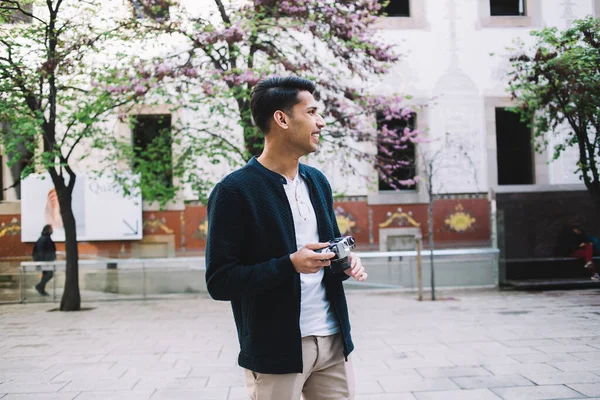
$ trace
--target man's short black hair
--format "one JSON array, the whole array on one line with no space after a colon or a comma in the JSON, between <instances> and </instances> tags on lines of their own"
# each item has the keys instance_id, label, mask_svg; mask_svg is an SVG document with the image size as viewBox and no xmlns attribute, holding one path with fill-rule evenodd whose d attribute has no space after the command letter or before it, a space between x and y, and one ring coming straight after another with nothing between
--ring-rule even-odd
<instances>
[{"instance_id":1,"label":"man's short black hair","mask_svg":"<svg viewBox=\"0 0 600 400\"><path fill-rule=\"evenodd\" d=\"M295 104L300 103L297 96L300 91L307 91L313 94L316 88L315 84L310 80L294 76L289 77L272 77L264 79L258 82L252 90L251 99L251 109L255 124L265 135L269 130L271 119L274 113L278 110L284 111L289 114Z\"/></svg>"}]
</instances>

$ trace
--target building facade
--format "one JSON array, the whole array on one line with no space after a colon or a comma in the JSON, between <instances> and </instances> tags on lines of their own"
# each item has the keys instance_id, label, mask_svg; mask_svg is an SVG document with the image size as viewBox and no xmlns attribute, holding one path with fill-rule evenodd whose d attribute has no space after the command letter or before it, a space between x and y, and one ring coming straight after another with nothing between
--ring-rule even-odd
<instances>
[{"instance_id":1,"label":"building facade","mask_svg":"<svg viewBox=\"0 0 600 400\"><path fill-rule=\"evenodd\" d=\"M581 191L582 186L575 172L576 152L567 152L559 160L550 163L551 153L536 154L530 142L531 132L507 108L514 105L507 90L510 49L518 39L531 44L530 31L555 26L562 29L569 27L573 20L588 15L600 15L600 0L390 0L387 17L379 17L376 26L385 41L397 45L404 58L381 83L372 84L372 92L382 94L400 93L411 95L417 113L413 124L431 140L425 145L435 149L447 135L468 151L468 158L453 155L450 147L443 156L460 160L453 167L441 168L435 175L434 193L438 195L434 209L434 231L437 247L471 247L492 245L492 214L489 194L498 188L531 191L558 185ZM370 186L365 182L338 177L334 171L325 169L335 191L342 194L335 204L342 233L354 235L360 248L366 250L402 249L402 243L394 240L394 235L403 229L417 226L427 236L427 211L429 196L422 183L403 191L389 190L383 185ZM81 243L81 252L115 257L166 256L203 253L206 236L206 209L191 194L184 192L164 210L145 203L143 215L144 238L139 241ZM0 257L29 256L31 244L20 242L20 194L17 187L3 191L0 206ZM5 157L1 156L1 185L6 188L13 186L15 169L8 168ZM154 107L139 112L145 115L164 115L166 108ZM119 125L115 134L136 136L126 125ZM417 162L416 174L423 175L423 165Z\"/></svg>"}]
</instances>

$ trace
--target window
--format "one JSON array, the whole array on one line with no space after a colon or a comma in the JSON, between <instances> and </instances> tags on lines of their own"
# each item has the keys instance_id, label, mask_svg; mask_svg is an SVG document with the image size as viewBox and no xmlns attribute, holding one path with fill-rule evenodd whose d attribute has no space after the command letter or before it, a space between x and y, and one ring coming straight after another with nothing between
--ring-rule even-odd
<instances>
[{"instance_id":1,"label":"window","mask_svg":"<svg viewBox=\"0 0 600 400\"><path fill-rule=\"evenodd\" d=\"M132 0L133 8L133 13L136 19L143 19L149 17L161 20L169 20L169 14L170 2L167 0Z\"/></svg>"},{"instance_id":2,"label":"window","mask_svg":"<svg viewBox=\"0 0 600 400\"><path fill-rule=\"evenodd\" d=\"M133 141L134 151L134 161L133 166L135 171L142 174L142 181L151 182L162 182L165 188L173 188L172 171L172 146L171 123L171 115L167 114L154 114L152 115L138 115L134 117ZM143 159L144 163L140 162Z\"/></svg>"},{"instance_id":3,"label":"window","mask_svg":"<svg viewBox=\"0 0 600 400\"><path fill-rule=\"evenodd\" d=\"M410 17L410 0L380 0L380 3L384 5L381 11L385 16L394 17ZM387 3L387 5L384 4Z\"/></svg>"},{"instance_id":4,"label":"window","mask_svg":"<svg viewBox=\"0 0 600 400\"><path fill-rule=\"evenodd\" d=\"M490 16L526 16L525 0L490 0Z\"/></svg>"},{"instance_id":5,"label":"window","mask_svg":"<svg viewBox=\"0 0 600 400\"><path fill-rule=\"evenodd\" d=\"M475 0L478 2L479 14L479 21L476 26L478 28L497 28L526 27L530 28L534 27L543 26L543 21L541 9L541 4L542 0Z\"/></svg>"},{"instance_id":6,"label":"window","mask_svg":"<svg viewBox=\"0 0 600 400\"><path fill-rule=\"evenodd\" d=\"M380 10L381 16L375 22L373 26L375 29L388 30L421 29L428 30L429 26L427 21L425 5L426 1L422 0L379 0L380 4L385 6Z\"/></svg>"},{"instance_id":7,"label":"window","mask_svg":"<svg viewBox=\"0 0 600 400\"><path fill-rule=\"evenodd\" d=\"M497 161L498 179L498 185L509 185L534 184L535 177L534 164L534 154L532 146L532 138L531 129L524 123L520 119L519 115L504 108L495 108L496 126Z\"/></svg>"},{"instance_id":8,"label":"window","mask_svg":"<svg viewBox=\"0 0 600 400\"><path fill-rule=\"evenodd\" d=\"M32 23L32 17L24 14L18 10L0 10L0 21L12 24L21 23ZM33 14L33 5L31 2L27 2L21 1L20 6L22 10L29 14ZM13 4L7 4L6 7L11 7Z\"/></svg>"},{"instance_id":9,"label":"window","mask_svg":"<svg viewBox=\"0 0 600 400\"><path fill-rule=\"evenodd\" d=\"M415 145L411 142L407 140L405 148L399 149L394 148L395 143L386 143L383 145L387 148L387 152L378 149L378 157L391 162L400 161L407 163L407 165L396 168L391 174L391 179L397 181L413 179L416 175L416 158ZM381 114L377 116L378 124L378 129L382 129L384 125L389 129L397 132L401 132L407 127L412 130L416 128L416 114L413 113L409 120L401 119L385 120ZM396 190L386 180L379 177L378 187L380 191L385 191ZM417 185L400 185L399 190L415 190Z\"/></svg>"}]
</instances>

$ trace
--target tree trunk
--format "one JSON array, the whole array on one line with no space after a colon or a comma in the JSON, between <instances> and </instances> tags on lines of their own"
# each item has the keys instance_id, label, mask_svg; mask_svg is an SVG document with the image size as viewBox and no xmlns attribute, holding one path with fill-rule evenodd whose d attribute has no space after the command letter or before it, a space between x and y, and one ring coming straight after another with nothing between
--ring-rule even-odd
<instances>
[{"instance_id":1,"label":"tree trunk","mask_svg":"<svg viewBox=\"0 0 600 400\"><path fill-rule=\"evenodd\" d=\"M76 223L72 208L72 191L67 187L57 190L60 205L61 215L65 231L66 263L66 273L64 290L60 306L60 311L75 311L80 310L81 306L78 273L78 253L77 240Z\"/></svg>"},{"instance_id":2,"label":"tree trunk","mask_svg":"<svg viewBox=\"0 0 600 400\"><path fill-rule=\"evenodd\" d=\"M262 152L264 148L264 138L260 130L253 126L252 115L249 101L244 101L240 99L238 102L238 106L241 124L243 128L244 142L246 154L248 158L255 156L259 156Z\"/></svg>"},{"instance_id":3,"label":"tree trunk","mask_svg":"<svg viewBox=\"0 0 600 400\"><path fill-rule=\"evenodd\" d=\"M251 125L244 127L244 131L245 149L247 153L251 156L259 156L262 152L264 148L264 139L257 129L254 129ZM251 124L251 122L247 121L249 122L244 122L244 124L248 123Z\"/></svg>"},{"instance_id":4,"label":"tree trunk","mask_svg":"<svg viewBox=\"0 0 600 400\"><path fill-rule=\"evenodd\" d=\"M433 209L434 201L433 194L430 193L430 196L428 208L428 234L430 254L431 279L431 291L432 301L436 301L435 292L435 279L434 256L433 252L434 248L433 214Z\"/></svg>"}]
</instances>

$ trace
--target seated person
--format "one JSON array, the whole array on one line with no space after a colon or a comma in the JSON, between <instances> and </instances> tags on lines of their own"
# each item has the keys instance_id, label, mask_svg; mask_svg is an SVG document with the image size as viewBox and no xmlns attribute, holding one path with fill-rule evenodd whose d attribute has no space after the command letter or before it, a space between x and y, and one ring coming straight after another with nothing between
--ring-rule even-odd
<instances>
[{"instance_id":1,"label":"seated person","mask_svg":"<svg viewBox=\"0 0 600 400\"><path fill-rule=\"evenodd\" d=\"M566 228L560 238L559 243L560 248L563 249L562 253L565 255L582 259L585 261L585 267L591 270L592 275L591 280L600 280L600 276L596 273L595 268L593 263L594 245L588 236L585 234L580 226L572 226L567 228Z\"/></svg>"}]
</instances>

